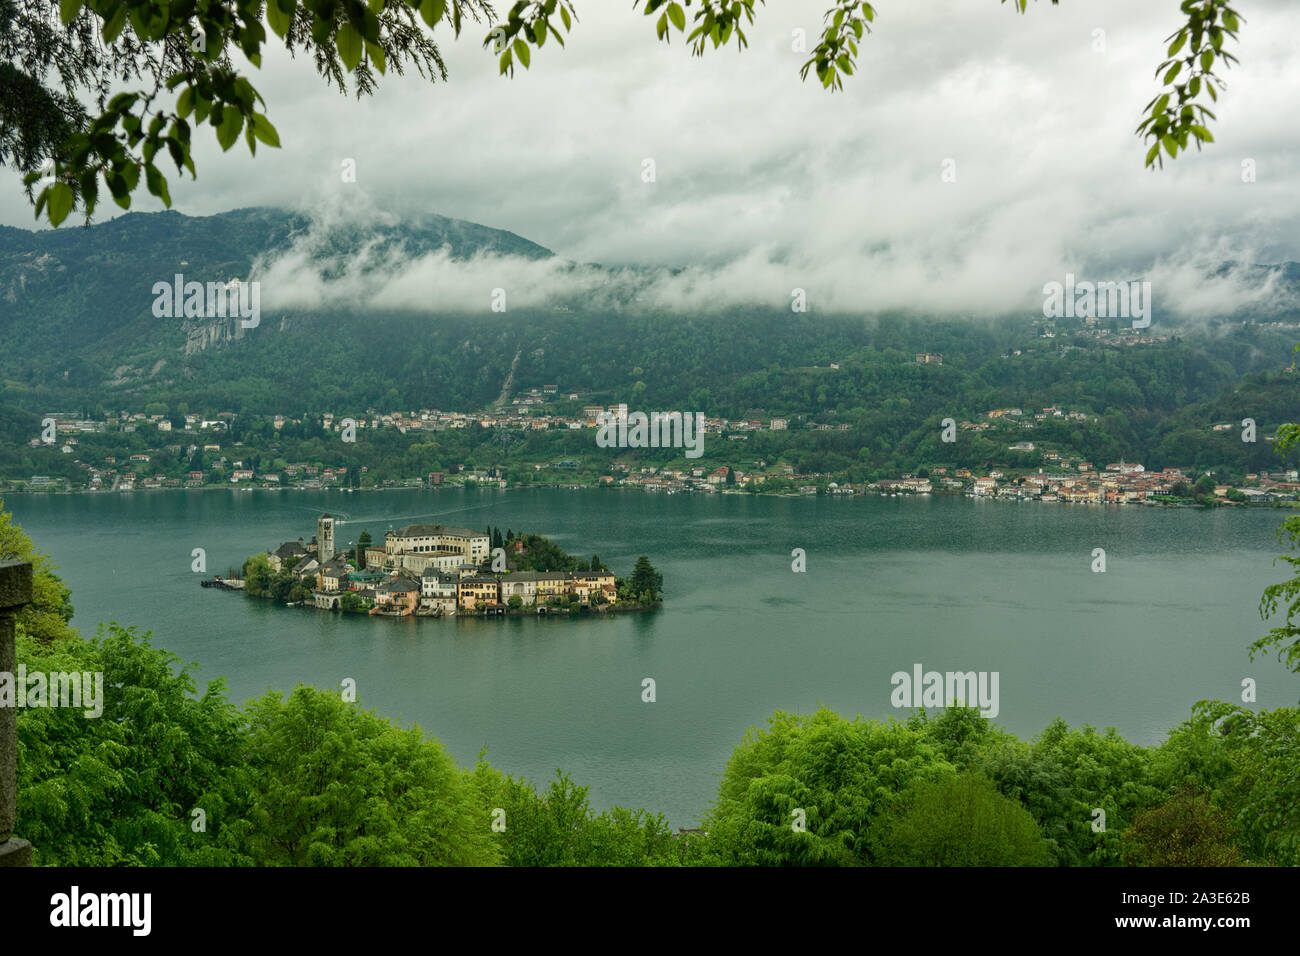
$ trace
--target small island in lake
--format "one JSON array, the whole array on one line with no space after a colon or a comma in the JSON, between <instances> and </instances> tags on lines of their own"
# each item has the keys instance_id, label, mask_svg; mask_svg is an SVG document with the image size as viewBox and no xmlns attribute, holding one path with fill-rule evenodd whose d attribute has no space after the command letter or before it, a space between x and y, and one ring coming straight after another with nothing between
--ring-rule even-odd
<instances>
[{"instance_id":1,"label":"small island in lake","mask_svg":"<svg viewBox=\"0 0 1300 956\"><path fill-rule=\"evenodd\" d=\"M388 532L378 547L364 529L354 545L341 549L335 548L336 518L326 513L317 518L317 534L309 541L289 541L245 560L241 576L219 577L203 584L241 591L248 596L325 610L393 616L502 615L512 613L561 614L647 610L661 606L662 577L642 555L629 578L619 578L595 555L589 560L570 555L544 536L490 528L484 531L434 524L413 524Z\"/></svg>"}]
</instances>

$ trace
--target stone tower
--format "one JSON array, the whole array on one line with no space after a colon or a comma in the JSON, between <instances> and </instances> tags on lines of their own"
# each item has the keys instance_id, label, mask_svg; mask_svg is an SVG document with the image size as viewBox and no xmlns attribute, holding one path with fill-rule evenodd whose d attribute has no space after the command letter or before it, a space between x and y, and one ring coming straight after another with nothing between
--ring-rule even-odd
<instances>
[{"instance_id":1,"label":"stone tower","mask_svg":"<svg viewBox=\"0 0 1300 956\"><path fill-rule=\"evenodd\" d=\"M318 561L323 564L331 559L335 555L334 542L334 519L328 514L323 514L318 519L317 543L318 547Z\"/></svg>"}]
</instances>

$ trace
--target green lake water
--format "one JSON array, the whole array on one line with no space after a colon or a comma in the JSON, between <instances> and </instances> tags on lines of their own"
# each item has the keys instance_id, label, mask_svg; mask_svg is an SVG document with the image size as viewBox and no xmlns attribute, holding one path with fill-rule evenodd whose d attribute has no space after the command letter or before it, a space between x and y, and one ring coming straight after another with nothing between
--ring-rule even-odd
<instances>
[{"instance_id":1,"label":"green lake water","mask_svg":"<svg viewBox=\"0 0 1300 956\"><path fill-rule=\"evenodd\" d=\"M1239 700L1243 677L1258 681L1259 707L1296 705L1300 681L1272 659L1249 662L1247 646L1267 630L1257 611L1261 589L1286 577L1275 533L1286 512L1270 509L1194 510L982 501L943 497L800 498L668 495L616 490L447 490L372 493L195 491L11 497L5 507L62 569L84 634L105 620L153 631L155 643L199 664L198 681L224 676L236 701L301 682L334 689L352 677L363 706L438 737L464 765L484 747L495 766L544 784L559 767L590 788L593 805L643 807L666 814L674 826L693 827L714 796L718 777L746 728L780 710L807 711L822 703L848 715L905 716L891 706L891 674L922 664L926 670L999 672L999 724L1028 739L1058 715L1075 725L1113 726L1136 743L1155 744L1203 698ZM540 532L584 557L596 553L619 574L629 574L637 556L645 553L664 576L666 603L660 612L577 619L374 619L279 607L197 584L287 539L310 538L321 510L344 517L336 538L344 546L365 528L378 543L387 529L419 521ZM206 549L208 575L191 572L192 549ZM1093 548L1106 549L1107 573L1091 572ZM791 572L793 548L806 550L807 573ZM642 702L642 680L656 681L656 702Z\"/></svg>"}]
</instances>

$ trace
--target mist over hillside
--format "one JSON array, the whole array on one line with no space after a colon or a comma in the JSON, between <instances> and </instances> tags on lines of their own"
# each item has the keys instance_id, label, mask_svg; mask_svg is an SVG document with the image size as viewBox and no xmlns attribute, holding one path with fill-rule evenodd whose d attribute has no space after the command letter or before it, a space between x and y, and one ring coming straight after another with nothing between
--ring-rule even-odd
<instances>
[{"instance_id":1,"label":"mist over hillside","mask_svg":"<svg viewBox=\"0 0 1300 956\"><path fill-rule=\"evenodd\" d=\"M817 283L802 286L774 267L763 286L746 277L762 270L762 256L716 268L608 268L568 261L513 233L434 215L356 221L255 207L204 218L168 213L126 215L88 227L45 232L0 228L0 330L8 346L0 356L1 404L37 410L62 405L115 408L182 399L237 411L294 413L371 406L473 408L508 397L508 389L558 383L567 390L742 414L752 410L846 416L888 393L889 369L920 351L947 354L944 372L907 370L906 375L945 375L954 397L972 389L951 379L989 366L987 386L1005 391L1015 382L1047 394L1053 380L1089 381L1098 369L1079 370L1084 357L1047 338L1025 349L1046 326L1040 296L994 317L891 307L888 293L863 287L856 309L835 308ZM1296 333L1257 321L1295 320L1300 293L1300 265L1266 266L1222 260L1211 270L1183 267L1184 275L1156 279L1153 335L1173 336L1179 350L1152 360L1174 368L1154 375L1170 385L1086 396L1093 404L1147 410L1209 399L1241 374L1282 367ZM157 314L157 283L172 284L177 274L189 283L257 282L261 312L254 327L236 315ZM1195 287L1215 309L1189 317L1162 306L1171 280ZM1031 372L1008 374L995 363L1019 347ZM1147 360L1132 351L1123 358L1125 377ZM846 371L832 382L817 377L834 362ZM1190 335L1211 344L1209 354L1178 340Z\"/></svg>"}]
</instances>

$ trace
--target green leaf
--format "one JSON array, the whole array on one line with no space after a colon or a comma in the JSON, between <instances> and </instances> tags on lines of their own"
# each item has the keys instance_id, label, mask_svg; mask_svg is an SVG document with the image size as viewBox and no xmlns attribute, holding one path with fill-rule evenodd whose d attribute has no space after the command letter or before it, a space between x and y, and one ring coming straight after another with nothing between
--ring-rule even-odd
<instances>
[{"instance_id":1,"label":"green leaf","mask_svg":"<svg viewBox=\"0 0 1300 956\"><path fill-rule=\"evenodd\" d=\"M515 54L526 69L529 67L530 55L530 51L528 45L522 38L516 37L513 44Z\"/></svg>"},{"instance_id":2,"label":"green leaf","mask_svg":"<svg viewBox=\"0 0 1300 956\"><path fill-rule=\"evenodd\" d=\"M267 19L271 28L276 35L283 38L291 25L296 7L287 12L282 10L277 0L271 0L266 5Z\"/></svg>"},{"instance_id":3,"label":"green leaf","mask_svg":"<svg viewBox=\"0 0 1300 956\"><path fill-rule=\"evenodd\" d=\"M217 128L217 137L223 151L229 150L237 138L243 124L243 116L239 111L230 106L224 106L221 121Z\"/></svg>"},{"instance_id":4,"label":"green leaf","mask_svg":"<svg viewBox=\"0 0 1300 956\"><path fill-rule=\"evenodd\" d=\"M1171 158L1176 156L1178 145L1176 140L1170 135L1167 134L1162 137L1161 141Z\"/></svg>"},{"instance_id":5,"label":"green leaf","mask_svg":"<svg viewBox=\"0 0 1300 956\"><path fill-rule=\"evenodd\" d=\"M62 21L65 25L70 23L76 19L82 6L83 0L60 0L60 14Z\"/></svg>"},{"instance_id":6,"label":"green leaf","mask_svg":"<svg viewBox=\"0 0 1300 956\"><path fill-rule=\"evenodd\" d=\"M1177 37L1167 50L1167 56L1171 57L1175 55L1178 51L1185 43L1187 39L1187 35L1186 31L1181 31Z\"/></svg>"},{"instance_id":7,"label":"green leaf","mask_svg":"<svg viewBox=\"0 0 1300 956\"><path fill-rule=\"evenodd\" d=\"M170 208L171 202L166 180L158 169L150 163L146 168L146 178L149 191L161 199L166 207Z\"/></svg>"},{"instance_id":8,"label":"green leaf","mask_svg":"<svg viewBox=\"0 0 1300 956\"><path fill-rule=\"evenodd\" d=\"M366 41L366 49L369 57L381 74L386 73L386 56L381 45L370 41Z\"/></svg>"},{"instance_id":9,"label":"green leaf","mask_svg":"<svg viewBox=\"0 0 1300 956\"><path fill-rule=\"evenodd\" d=\"M336 38L336 44L343 64L346 71L351 72L360 62L363 46L362 37L351 24L345 23L339 27Z\"/></svg>"},{"instance_id":10,"label":"green leaf","mask_svg":"<svg viewBox=\"0 0 1300 956\"><path fill-rule=\"evenodd\" d=\"M277 131L263 114L254 113L252 118L251 127L254 135L260 140L270 146L276 148L280 148L280 142Z\"/></svg>"},{"instance_id":11,"label":"green leaf","mask_svg":"<svg viewBox=\"0 0 1300 956\"><path fill-rule=\"evenodd\" d=\"M74 193L70 185L66 183L56 183L47 189L49 196L47 208L49 219L52 225L57 226L65 219L72 209L74 202Z\"/></svg>"},{"instance_id":12,"label":"green leaf","mask_svg":"<svg viewBox=\"0 0 1300 956\"><path fill-rule=\"evenodd\" d=\"M419 7L420 13L426 24L432 28L442 17L445 12L446 6L445 0L422 0Z\"/></svg>"},{"instance_id":13,"label":"green leaf","mask_svg":"<svg viewBox=\"0 0 1300 956\"><path fill-rule=\"evenodd\" d=\"M1209 71L1213 63L1214 57L1214 51L1211 49L1205 49L1201 55L1200 60L1202 71Z\"/></svg>"},{"instance_id":14,"label":"green leaf","mask_svg":"<svg viewBox=\"0 0 1300 956\"><path fill-rule=\"evenodd\" d=\"M562 6L560 8L560 13L566 32L571 30L571 17L566 7Z\"/></svg>"},{"instance_id":15,"label":"green leaf","mask_svg":"<svg viewBox=\"0 0 1300 956\"><path fill-rule=\"evenodd\" d=\"M118 36L126 22L127 12L127 5L123 4L118 6L112 17L104 22L101 32L104 41L110 43Z\"/></svg>"},{"instance_id":16,"label":"green leaf","mask_svg":"<svg viewBox=\"0 0 1300 956\"><path fill-rule=\"evenodd\" d=\"M182 91L177 103L177 112L179 116L184 117L188 116L193 110L195 102L195 88L191 86ZM269 9L274 4L268 4Z\"/></svg>"},{"instance_id":17,"label":"green leaf","mask_svg":"<svg viewBox=\"0 0 1300 956\"><path fill-rule=\"evenodd\" d=\"M685 16L684 11L678 2L672 2L668 4L667 15L673 24L680 32L684 31L685 21Z\"/></svg>"},{"instance_id":18,"label":"green leaf","mask_svg":"<svg viewBox=\"0 0 1300 956\"><path fill-rule=\"evenodd\" d=\"M668 31L667 13L663 13L657 22L656 27L657 39L663 40Z\"/></svg>"}]
</instances>

